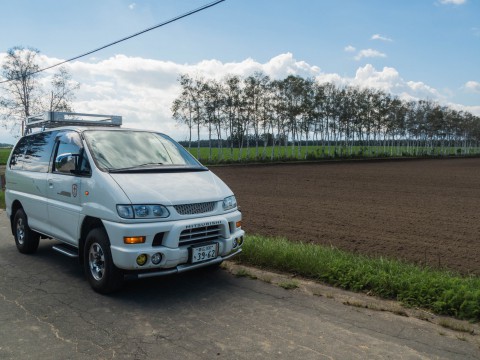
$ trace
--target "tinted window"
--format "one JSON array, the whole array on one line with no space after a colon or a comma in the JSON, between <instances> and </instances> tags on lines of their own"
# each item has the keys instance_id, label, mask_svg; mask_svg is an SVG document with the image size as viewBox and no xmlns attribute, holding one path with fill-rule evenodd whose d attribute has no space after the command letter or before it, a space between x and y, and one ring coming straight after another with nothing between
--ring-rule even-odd
<instances>
[{"instance_id":1,"label":"tinted window","mask_svg":"<svg viewBox=\"0 0 480 360\"><path fill-rule=\"evenodd\" d=\"M24 170L40 172L48 172L49 168L49 164L54 144L56 132L44 132L42 133L38 133L27 137L28 141L28 146L24 158L24 163L23 168Z\"/></svg>"},{"instance_id":2,"label":"tinted window","mask_svg":"<svg viewBox=\"0 0 480 360\"><path fill-rule=\"evenodd\" d=\"M23 168L23 164L24 156L27 145L27 137L23 137L25 138L20 139L13 151L12 154L10 162L10 168L14 170L20 170Z\"/></svg>"}]
</instances>

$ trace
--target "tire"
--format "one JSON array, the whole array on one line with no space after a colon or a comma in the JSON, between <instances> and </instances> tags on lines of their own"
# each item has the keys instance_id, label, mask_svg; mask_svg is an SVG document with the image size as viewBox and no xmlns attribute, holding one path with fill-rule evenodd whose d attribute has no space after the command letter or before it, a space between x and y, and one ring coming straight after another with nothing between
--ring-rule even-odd
<instances>
[{"instance_id":1,"label":"tire","mask_svg":"<svg viewBox=\"0 0 480 360\"><path fill-rule=\"evenodd\" d=\"M29 228L27 216L22 208L21 208L16 211L13 222L14 236L16 245L19 252L25 254L31 254L36 252L39 245L40 235L34 231Z\"/></svg>"},{"instance_id":2,"label":"tire","mask_svg":"<svg viewBox=\"0 0 480 360\"><path fill-rule=\"evenodd\" d=\"M116 291L120 289L123 283L123 272L115 266L112 259L109 240L106 231L102 228L97 228L90 231L87 236L84 249L84 268L86 276L92 288L97 292L103 294L108 294Z\"/></svg>"}]
</instances>

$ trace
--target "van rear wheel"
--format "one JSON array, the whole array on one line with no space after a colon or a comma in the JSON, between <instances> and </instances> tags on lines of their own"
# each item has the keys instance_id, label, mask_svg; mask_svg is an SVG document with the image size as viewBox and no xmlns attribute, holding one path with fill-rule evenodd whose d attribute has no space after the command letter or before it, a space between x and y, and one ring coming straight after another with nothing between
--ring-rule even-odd
<instances>
[{"instance_id":1,"label":"van rear wheel","mask_svg":"<svg viewBox=\"0 0 480 360\"><path fill-rule=\"evenodd\" d=\"M86 276L92 288L96 291L103 294L111 293L121 288L123 281L123 272L114 265L111 254L110 245L106 231L101 228L97 228L90 231L87 236L84 251L84 268Z\"/></svg>"},{"instance_id":2,"label":"van rear wheel","mask_svg":"<svg viewBox=\"0 0 480 360\"><path fill-rule=\"evenodd\" d=\"M29 228L28 224L28 220L24 210L21 208L16 211L14 218L14 235L15 241L17 248L20 253L29 254L35 253L37 251L39 244L40 235L34 231Z\"/></svg>"}]
</instances>

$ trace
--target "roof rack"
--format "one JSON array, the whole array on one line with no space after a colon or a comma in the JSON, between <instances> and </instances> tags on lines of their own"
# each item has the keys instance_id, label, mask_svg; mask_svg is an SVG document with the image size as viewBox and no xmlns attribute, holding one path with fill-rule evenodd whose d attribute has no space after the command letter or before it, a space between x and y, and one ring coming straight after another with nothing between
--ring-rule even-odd
<instances>
[{"instance_id":1,"label":"roof rack","mask_svg":"<svg viewBox=\"0 0 480 360\"><path fill-rule=\"evenodd\" d=\"M31 133L33 128L40 128L40 132L46 129L64 126L96 126L119 127L122 125L122 116L110 115L91 114L67 112L59 112L49 111L36 115L27 117L26 120L24 135Z\"/></svg>"}]
</instances>

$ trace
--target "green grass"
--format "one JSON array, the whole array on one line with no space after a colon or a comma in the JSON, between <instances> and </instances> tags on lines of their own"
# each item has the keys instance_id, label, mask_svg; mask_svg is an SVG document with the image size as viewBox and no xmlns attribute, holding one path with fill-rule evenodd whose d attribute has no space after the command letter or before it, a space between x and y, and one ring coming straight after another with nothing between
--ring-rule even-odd
<instances>
[{"instance_id":1,"label":"green grass","mask_svg":"<svg viewBox=\"0 0 480 360\"><path fill-rule=\"evenodd\" d=\"M8 157L11 151L11 149L4 148L0 148L0 165L5 165L8 159Z\"/></svg>"},{"instance_id":2,"label":"green grass","mask_svg":"<svg viewBox=\"0 0 480 360\"><path fill-rule=\"evenodd\" d=\"M430 148L421 148L393 147L373 146L368 147L354 146L350 147L338 146L327 146L323 147L319 146L302 146L299 150L297 146L292 150L292 146L286 147L273 147L264 148L259 146L258 156L255 147L239 149L234 147L233 152L228 148L219 149L217 148L212 148L211 155L208 147L202 147L198 150L195 146L190 149L191 154L205 164L226 163L262 161L271 161L273 152L273 161L330 159L341 158L368 158L391 157L411 157L467 155L476 155L480 154L480 148L469 148L466 155L463 148L451 147L442 149L438 147Z\"/></svg>"},{"instance_id":3,"label":"green grass","mask_svg":"<svg viewBox=\"0 0 480 360\"><path fill-rule=\"evenodd\" d=\"M349 253L333 248L309 244L292 242L282 238L268 238L256 236L248 236L243 247L243 252L237 259L240 263L293 273L349 290L368 293L389 299L395 299L409 306L429 309L438 314L454 316L461 319L480 320L480 277L463 277L452 272L423 268L399 261L382 258L373 258Z\"/></svg>"},{"instance_id":4,"label":"green grass","mask_svg":"<svg viewBox=\"0 0 480 360\"><path fill-rule=\"evenodd\" d=\"M8 159L11 149L0 148L0 165L5 165ZM0 209L5 209L5 193L3 192L1 188L0 189ZM0 175L2 175L4 171L0 171Z\"/></svg>"},{"instance_id":5,"label":"green grass","mask_svg":"<svg viewBox=\"0 0 480 360\"><path fill-rule=\"evenodd\" d=\"M467 333L474 335L474 330L472 326L462 323L464 322L459 322L456 320L444 319L440 319L438 323L441 326L455 331Z\"/></svg>"},{"instance_id":6,"label":"green grass","mask_svg":"<svg viewBox=\"0 0 480 360\"><path fill-rule=\"evenodd\" d=\"M285 281L278 283L278 287L279 286L286 290L290 290L298 288L299 286L298 282L293 280L289 280L291 281Z\"/></svg>"},{"instance_id":7,"label":"green grass","mask_svg":"<svg viewBox=\"0 0 480 360\"><path fill-rule=\"evenodd\" d=\"M441 149L437 147L433 148L421 148L417 149L404 147L393 147L373 146L365 147L356 146L348 147L340 146L334 147L333 145L324 147L318 146L302 146L299 151L297 146L292 150L292 146L284 147L266 147L264 152L264 147L259 147L258 157L254 147L240 149L235 147L232 153L229 148L224 148L220 150L212 147L211 158L209 161L210 153L209 148L202 146L198 152L196 147L192 147L190 151L193 155L205 164L245 162L264 161L271 161L273 150L273 160L277 161L300 160L314 160L344 158L367 158L390 157L411 157L434 156L471 155L480 155L480 148L469 148L468 154L464 154L462 148L452 147ZM0 148L0 165L5 165L12 149Z\"/></svg>"},{"instance_id":8,"label":"green grass","mask_svg":"<svg viewBox=\"0 0 480 360\"><path fill-rule=\"evenodd\" d=\"M247 270L245 269L239 269L236 273L235 275L238 277L247 277L253 280L256 280L257 278L256 276Z\"/></svg>"}]
</instances>

